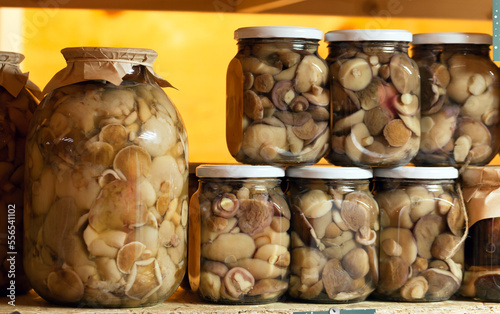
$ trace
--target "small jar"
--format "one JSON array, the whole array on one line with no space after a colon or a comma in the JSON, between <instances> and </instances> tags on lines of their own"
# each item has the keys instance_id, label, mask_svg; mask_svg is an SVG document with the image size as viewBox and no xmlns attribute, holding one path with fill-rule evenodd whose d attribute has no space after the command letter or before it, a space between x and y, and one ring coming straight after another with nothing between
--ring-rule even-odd
<instances>
[{"instance_id":1,"label":"small jar","mask_svg":"<svg viewBox=\"0 0 500 314\"><path fill-rule=\"evenodd\" d=\"M331 98L331 143L329 152L325 158L331 163L340 166L379 167L388 166L392 167L406 165L417 153L420 140L420 82L417 64L408 57L408 44L412 39L412 33L401 30L341 30L328 32L324 40L328 42L329 54L326 60L329 66Z\"/></svg>"},{"instance_id":2,"label":"small jar","mask_svg":"<svg viewBox=\"0 0 500 314\"><path fill-rule=\"evenodd\" d=\"M0 52L0 188L0 297L7 296L11 298L25 293L31 289L22 265L23 247L23 228L25 144L29 123L39 102L38 98L41 97L41 91L28 78L28 73L23 73L18 65L25 59L22 54L11 52Z\"/></svg>"},{"instance_id":3,"label":"small jar","mask_svg":"<svg viewBox=\"0 0 500 314\"><path fill-rule=\"evenodd\" d=\"M305 301L323 303L340 303L362 301L375 289L378 278L378 220L379 208L369 188L372 171L368 169L345 167L313 166L309 167L293 167L286 169L289 185L288 195L292 214L291 243L291 272L288 293L291 297Z\"/></svg>"},{"instance_id":4,"label":"small jar","mask_svg":"<svg viewBox=\"0 0 500 314\"><path fill-rule=\"evenodd\" d=\"M464 255L463 250L463 242L466 236L465 221L465 209L456 188L455 181L459 172L453 167L400 167L392 169L376 169L374 173L375 181L375 196L380 208L379 266L380 276L375 296L383 300L419 302L448 300L459 289L463 274Z\"/></svg>"},{"instance_id":5,"label":"small jar","mask_svg":"<svg viewBox=\"0 0 500 314\"><path fill-rule=\"evenodd\" d=\"M325 154L329 146L329 91L327 81L328 68L324 60L318 55L318 43L323 34L319 29L300 27L248 27L235 30L235 38L238 42L238 52L229 65L227 75L226 130L226 138L229 151L237 161L248 164L293 165L313 164L320 160Z\"/></svg>"},{"instance_id":6,"label":"small jar","mask_svg":"<svg viewBox=\"0 0 500 314\"><path fill-rule=\"evenodd\" d=\"M229 165L202 165L195 170L200 182L199 188L192 198L190 207L189 258L189 274L192 291L198 291L205 300L217 303L230 304L258 304L275 302L285 293L288 286L288 276L290 260L289 244L291 239L287 232L290 226L290 212L286 198L280 187L281 180L285 173L282 168L267 166Z\"/></svg>"},{"instance_id":7,"label":"small jar","mask_svg":"<svg viewBox=\"0 0 500 314\"><path fill-rule=\"evenodd\" d=\"M465 266L464 277L460 291L462 296L484 301L500 302L500 249L500 224L500 211L498 207L500 200L500 166L488 166L486 167L467 167L462 175L462 190L468 216L469 234L465 243Z\"/></svg>"},{"instance_id":8,"label":"small jar","mask_svg":"<svg viewBox=\"0 0 500 314\"><path fill-rule=\"evenodd\" d=\"M34 290L47 301L68 306L124 307L146 306L162 302L177 290L186 270L188 202L187 135L180 115L160 86L171 86L154 72L152 66L158 53L147 49L83 47L79 48L66 48L62 52L69 66L56 74L46 87L47 94L34 114L26 142L27 156L26 177L24 266Z\"/></svg>"},{"instance_id":9,"label":"small jar","mask_svg":"<svg viewBox=\"0 0 500 314\"><path fill-rule=\"evenodd\" d=\"M488 164L500 150L500 122L499 118L500 96L500 74L497 67L490 58L490 46L493 38L488 34L468 33L426 33L415 35L412 48L413 58L419 66L421 77L421 126L421 139L419 152L412 162L417 165L448 166L460 167L465 164L480 166Z\"/></svg>"}]
</instances>

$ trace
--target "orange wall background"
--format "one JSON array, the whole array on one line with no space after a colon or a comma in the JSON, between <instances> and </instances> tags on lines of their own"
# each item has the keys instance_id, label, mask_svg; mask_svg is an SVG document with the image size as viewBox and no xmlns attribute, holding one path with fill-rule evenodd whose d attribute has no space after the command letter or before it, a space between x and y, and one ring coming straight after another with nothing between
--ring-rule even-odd
<instances>
[{"instance_id":1,"label":"orange wall background","mask_svg":"<svg viewBox=\"0 0 500 314\"><path fill-rule=\"evenodd\" d=\"M225 78L227 65L236 53L236 42L233 38L233 32L238 28L248 26L283 25L315 27L325 32L332 30L351 28L384 28L405 29L414 33L455 31L492 33L491 21L416 19L390 17L352 18L328 16L297 15L239 14L147 11L119 11L44 9L25 9L24 14L24 45L23 52L26 58L22 65L23 71L30 71L30 78L42 89L53 75L65 66L65 61L59 51L65 47L78 46L97 46L151 48L158 52L159 56L154 66L155 71L178 89L166 89L167 94L172 98L182 116L188 132L190 155L190 162L235 162L226 147L225 136ZM326 43L320 42L320 56L326 57L327 53Z\"/></svg>"}]
</instances>

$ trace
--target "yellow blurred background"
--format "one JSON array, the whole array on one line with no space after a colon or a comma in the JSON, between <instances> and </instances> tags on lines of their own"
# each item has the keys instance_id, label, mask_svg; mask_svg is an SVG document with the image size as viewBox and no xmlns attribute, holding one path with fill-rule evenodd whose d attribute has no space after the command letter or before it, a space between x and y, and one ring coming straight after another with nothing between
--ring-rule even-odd
<instances>
[{"instance_id":1,"label":"yellow blurred background","mask_svg":"<svg viewBox=\"0 0 500 314\"><path fill-rule=\"evenodd\" d=\"M155 71L178 89L166 89L167 94L171 97L184 120L188 132L190 155L190 162L234 162L226 147L225 136L225 78L227 65L236 53L236 42L233 38L233 33L237 28L249 26L281 25L314 27L326 32L332 30L351 28L384 28L405 29L413 33L454 31L491 33L492 29L491 21L401 18L393 17L380 17L361 18L307 15L283 15L142 11L122 11L43 9L24 9L22 13L22 46L20 50L27 57L22 64L22 70L30 72L30 78L42 89L53 75L65 66L65 61L59 51L65 47L78 46L97 46L151 48L160 53L154 66ZM326 43L320 42L320 53L323 58L327 56Z\"/></svg>"}]
</instances>

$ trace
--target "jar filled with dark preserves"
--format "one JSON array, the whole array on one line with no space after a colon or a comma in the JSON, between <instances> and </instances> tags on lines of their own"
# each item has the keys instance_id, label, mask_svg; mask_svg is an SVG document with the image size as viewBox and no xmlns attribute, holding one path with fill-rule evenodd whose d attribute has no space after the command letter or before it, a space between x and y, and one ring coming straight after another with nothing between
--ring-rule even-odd
<instances>
[{"instance_id":1,"label":"jar filled with dark preserves","mask_svg":"<svg viewBox=\"0 0 500 314\"><path fill-rule=\"evenodd\" d=\"M41 91L28 78L28 73L23 73L18 65L25 59L22 54L11 52L0 52L0 188L0 297L18 295L25 293L31 288L22 266L23 246L23 225L25 150L26 137L30 121L41 97Z\"/></svg>"},{"instance_id":2,"label":"jar filled with dark preserves","mask_svg":"<svg viewBox=\"0 0 500 314\"><path fill-rule=\"evenodd\" d=\"M499 118L500 98L500 72L490 57L490 46L493 38L488 34L470 33L426 33L415 35L412 48L413 58L419 66L421 77L421 139L419 152L412 162L417 165L460 167L465 164L484 166L492 160L500 149L500 122Z\"/></svg>"},{"instance_id":3,"label":"jar filled with dark preserves","mask_svg":"<svg viewBox=\"0 0 500 314\"><path fill-rule=\"evenodd\" d=\"M465 264L464 277L460 291L460 295L478 300L500 302L500 211L498 207L500 199L500 166L487 166L485 167L467 167L462 174L462 190L469 221L469 235L465 243Z\"/></svg>"},{"instance_id":4,"label":"jar filled with dark preserves","mask_svg":"<svg viewBox=\"0 0 500 314\"><path fill-rule=\"evenodd\" d=\"M319 29L300 27L248 27L235 30L235 37L238 41L238 52L229 65L227 75L226 122L226 140L230 152L237 161L248 164L289 165L297 165L314 164L324 156L329 146L329 106L328 69L326 63L318 54L318 43L323 34Z\"/></svg>"},{"instance_id":5,"label":"jar filled with dark preserves","mask_svg":"<svg viewBox=\"0 0 500 314\"><path fill-rule=\"evenodd\" d=\"M331 163L338 166L377 167L392 167L406 165L417 153L420 140L420 79L417 65L408 55L408 45L412 38L412 33L401 30L343 30L327 32L324 40L328 42L329 54L326 60L329 66L331 101L331 147L325 158Z\"/></svg>"}]
</instances>

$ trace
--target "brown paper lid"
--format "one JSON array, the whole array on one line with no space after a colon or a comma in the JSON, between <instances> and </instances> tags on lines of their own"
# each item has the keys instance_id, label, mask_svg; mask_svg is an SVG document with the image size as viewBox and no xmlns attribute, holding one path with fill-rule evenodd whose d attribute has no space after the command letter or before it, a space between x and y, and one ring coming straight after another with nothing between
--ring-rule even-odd
<instances>
[{"instance_id":1,"label":"brown paper lid","mask_svg":"<svg viewBox=\"0 0 500 314\"><path fill-rule=\"evenodd\" d=\"M154 72L152 66L158 54L154 50L148 49L124 48L92 47L73 47L60 50L66 60L68 66L54 75L54 76L44 88L44 94L48 93L57 88L68 85L90 80L104 80L116 85L120 85L125 75L130 72L133 66L141 65L145 67L147 72L156 83L162 87L174 87Z\"/></svg>"},{"instance_id":2,"label":"brown paper lid","mask_svg":"<svg viewBox=\"0 0 500 314\"><path fill-rule=\"evenodd\" d=\"M494 166L487 166L483 167L466 167L464 172L462 174L462 187L464 200L466 204L469 221L469 226L472 226L476 222L484 219L500 217L500 207L497 205L500 204L500 167Z\"/></svg>"},{"instance_id":3,"label":"brown paper lid","mask_svg":"<svg viewBox=\"0 0 500 314\"><path fill-rule=\"evenodd\" d=\"M28 82L28 73L22 73L19 64L25 59L24 55L18 53L12 52L0 52L0 86L4 87L13 97L17 97L20 92L23 88ZM38 89L34 84L30 82L29 84L34 86Z\"/></svg>"}]
</instances>

